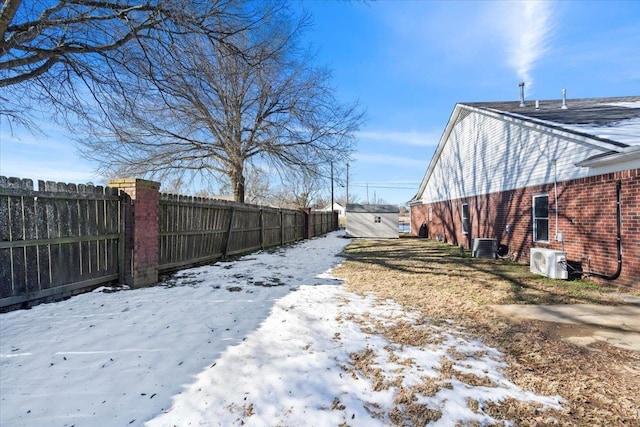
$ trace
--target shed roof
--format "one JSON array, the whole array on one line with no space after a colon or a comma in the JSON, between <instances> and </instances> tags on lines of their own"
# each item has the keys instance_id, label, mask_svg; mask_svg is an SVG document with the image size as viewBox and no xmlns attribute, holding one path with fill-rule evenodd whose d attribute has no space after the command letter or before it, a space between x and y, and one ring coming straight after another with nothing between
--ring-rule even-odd
<instances>
[{"instance_id":1,"label":"shed roof","mask_svg":"<svg viewBox=\"0 0 640 427\"><path fill-rule=\"evenodd\" d=\"M347 204L347 214L350 213L392 213L399 214L399 210L398 206L394 205L372 204Z\"/></svg>"}]
</instances>

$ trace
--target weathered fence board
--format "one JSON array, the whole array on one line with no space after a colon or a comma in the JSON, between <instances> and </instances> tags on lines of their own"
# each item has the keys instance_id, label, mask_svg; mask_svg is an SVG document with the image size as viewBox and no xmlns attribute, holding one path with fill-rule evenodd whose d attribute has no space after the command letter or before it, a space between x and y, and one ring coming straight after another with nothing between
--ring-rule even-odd
<instances>
[{"instance_id":1,"label":"weathered fence board","mask_svg":"<svg viewBox=\"0 0 640 427\"><path fill-rule=\"evenodd\" d=\"M301 211L280 209L243 204L221 200L179 196L161 193L159 215L159 271L167 271L255 250L294 242L305 238L305 214Z\"/></svg>"},{"instance_id":2,"label":"weathered fence board","mask_svg":"<svg viewBox=\"0 0 640 427\"><path fill-rule=\"evenodd\" d=\"M0 177L0 309L36 300L57 299L85 291L101 284L113 282L128 283L132 264L124 259L135 249L124 236L135 232L136 226L132 215L131 198L124 193L118 194L117 188L38 181L38 191L33 190L33 180ZM285 244L324 234L338 228L337 215L332 212L307 212L244 204L212 199L161 194L158 201L157 240L154 233L152 248L156 244L158 259L153 267L160 271L169 271L259 249Z\"/></svg>"},{"instance_id":3,"label":"weathered fence board","mask_svg":"<svg viewBox=\"0 0 640 427\"><path fill-rule=\"evenodd\" d=\"M42 298L70 295L88 287L117 280L118 270L118 241L120 237L119 198L114 190L108 188L38 181L38 191L33 191L33 181L14 178L0 177L0 308Z\"/></svg>"},{"instance_id":4,"label":"weathered fence board","mask_svg":"<svg viewBox=\"0 0 640 427\"><path fill-rule=\"evenodd\" d=\"M313 236L317 236L322 235L334 230L338 230L337 218L337 214L334 212L325 212L313 211L311 216L313 223Z\"/></svg>"},{"instance_id":5,"label":"weathered fence board","mask_svg":"<svg viewBox=\"0 0 640 427\"><path fill-rule=\"evenodd\" d=\"M200 263L220 258L224 255L227 242L227 235L231 213L230 207L212 200L166 194L161 194L159 204L159 231L158 235L159 261L159 271L165 271L175 269L185 265Z\"/></svg>"},{"instance_id":6,"label":"weathered fence board","mask_svg":"<svg viewBox=\"0 0 640 427\"><path fill-rule=\"evenodd\" d=\"M261 233L260 224L260 209L247 206L241 207L237 206L233 208L233 220L229 229L229 234L227 237L229 241L225 256L247 252L261 248L261 241L260 237Z\"/></svg>"}]
</instances>

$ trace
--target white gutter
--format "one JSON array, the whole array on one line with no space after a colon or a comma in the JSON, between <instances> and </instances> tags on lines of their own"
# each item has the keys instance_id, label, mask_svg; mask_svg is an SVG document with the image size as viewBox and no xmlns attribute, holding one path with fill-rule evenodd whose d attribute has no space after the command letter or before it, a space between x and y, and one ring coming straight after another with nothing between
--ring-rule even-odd
<instances>
[{"instance_id":1,"label":"white gutter","mask_svg":"<svg viewBox=\"0 0 640 427\"><path fill-rule=\"evenodd\" d=\"M637 167L640 167L640 145L636 146L631 146L620 149L619 152L602 157L593 159L586 159L574 164L578 167L599 167L613 165L629 161L637 160Z\"/></svg>"}]
</instances>

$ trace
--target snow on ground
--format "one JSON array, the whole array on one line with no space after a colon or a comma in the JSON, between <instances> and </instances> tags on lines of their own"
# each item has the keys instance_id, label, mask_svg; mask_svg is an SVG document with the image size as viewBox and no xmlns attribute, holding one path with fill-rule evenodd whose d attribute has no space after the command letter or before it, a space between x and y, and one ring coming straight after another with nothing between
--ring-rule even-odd
<instances>
[{"instance_id":1,"label":"snow on ground","mask_svg":"<svg viewBox=\"0 0 640 427\"><path fill-rule=\"evenodd\" d=\"M285 248L253 254L234 261L182 271L158 287L109 293L93 292L64 301L0 315L0 426L227 426L231 425L334 426L343 423L355 425L390 425L389 411L396 406L399 391L439 377L445 360L459 373L484 378L487 385L473 386L455 377L433 396L420 396L418 401L442 414L434 425L494 421L482 411L482 403L509 398L539 402L542 407L560 407L559 396L538 396L520 389L503 376L501 354L450 324L435 325L389 301L376 301L346 292L329 272L341 259L335 256L350 242L336 233ZM422 334L425 328L436 337L431 345L419 347L391 343L378 333L380 328L400 321L409 322ZM355 368L360 357L370 358L370 369ZM481 403L474 412L467 405L468 397Z\"/></svg>"}]
</instances>

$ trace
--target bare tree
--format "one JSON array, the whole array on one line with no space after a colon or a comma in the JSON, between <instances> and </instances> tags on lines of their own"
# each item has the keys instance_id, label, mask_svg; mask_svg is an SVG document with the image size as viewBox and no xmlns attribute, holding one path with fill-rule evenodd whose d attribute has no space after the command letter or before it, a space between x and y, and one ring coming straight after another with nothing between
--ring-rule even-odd
<instances>
[{"instance_id":1,"label":"bare tree","mask_svg":"<svg viewBox=\"0 0 640 427\"><path fill-rule=\"evenodd\" d=\"M174 39L188 33L199 33L221 44L226 44L229 37L255 25L260 19L241 5L245 2L238 0L108 0L104 1L86 0L5 0L0 9L0 113L14 121L29 124L31 111L35 108L45 110L54 105L59 111L91 116L95 112L84 110L86 98L93 99L100 105L104 86L116 87L123 76L132 71L125 60L134 56L141 62L151 54L170 49Z\"/></svg>"},{"instance_id":2,"label":"bare tree","mask_svg":"<svg viewBox=\"0 0 640 427\"><path fill-rule=\"evenodd\" d=\"M323 181L320 176L304 173L290 173L287 178L286 182L281 186L280 190L273 193L271 197L271 203L280 207L295 209L313 207L317 200L321 198L324 185Z\"/></svg>"},{"instance_id":3,"label":"bare tree","mask_svg":"<svg viewBox=\"0 0 640 427\"><path fill-rule=\"evenodd\" d=\"M216 180L230 180L236 201L245 201L246 167L260 168L285 175L291 171L313 175L328 176L329 160L348 157L353 149L353 134L362 123L363 113L357 105L343 105L335 98L328 70L313 66L313 58L299 46L298 38L307 25L307 16L293 17L286 7L268 9L268 24L230 37L235 48L210 42L207 38L198 36L176 40L171 49L150 60L157 66L149 67L148 62L140 61L134 74L145 78L128 82L128 102L123 103L116 99L105 108L109 111L109 121L101 124L111 130L110 134L99 138L92 137L85 142L85 154L101 163L104 171L116 171L164 179L177 174L200 174ZM250 56L236 54L237 47ZM137 65L131 60L129 67Z\"/></svg>"},{"instance_id":4,"label":"bare tree","mask_svg":"<svg viewBox=\"0 0 640 427\"><path fill-rule=\"evenodd\" d=\"M311 208L316 209L322 209L326 208L330 206L330 200L324 197L327 197L324 195L320 195L316 197L311 205Z\"/></svg>"},{"instance_id":5,"label":"bare tree","mask_svg":"<svg viewBox=\"0 0 640 427\"><path fill-rule=\"evenodd\" d=\"M272 194L272 188L269 176L264 170L258 167L252 167L247 170L245 181L246 181L246 187L245 202L253 204L265 204L269 202Z\"/></svg>"}]
</instances>

